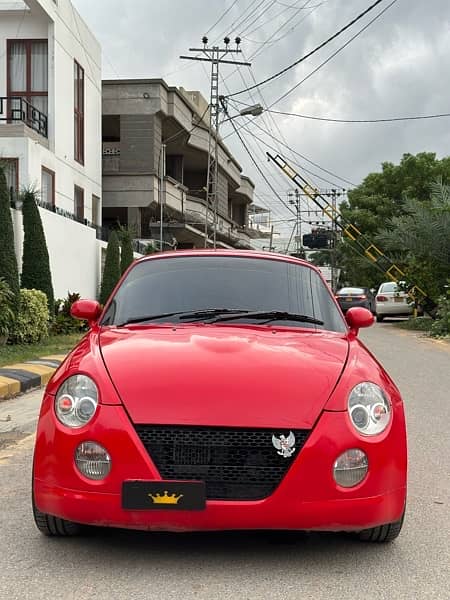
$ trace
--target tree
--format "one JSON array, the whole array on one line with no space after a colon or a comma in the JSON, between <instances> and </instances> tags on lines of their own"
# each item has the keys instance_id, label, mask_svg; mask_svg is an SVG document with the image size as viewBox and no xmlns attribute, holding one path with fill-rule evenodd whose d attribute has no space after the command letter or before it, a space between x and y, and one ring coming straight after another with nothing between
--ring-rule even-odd
<instances>
[{"instance_id":1,"label":"tree","mask_svg":"<svg viewBox=\"0 0 450 600\"><path fill-rule=\"evenodd\" d=\"M120 268L120 256L119 239L117 233L113 230L110 235L106 251L105 263L100 294L100 302L103 306L109 297L115 286L119 280L121 275Z\"/></svg>"},{"instance_id":2,"label":"tree","mask_svg":"<svg viewBox=\"0 0 450 600\"><path fill-rule=\"evenodd\" d=\"M404 154L398 166L388 162L382 163L382 173L370 173L359 186L348 192L349 203L341 203L340 209L343 215L349 219L351 223L360 229L366 236L383 229L387 221L393 217L401 215L406 198L414 199L420 202L428 201L430 196L430 185L440 178L446 183L450 183L450 156L438 161L434 153L420 153L415 156L410 154Z\"/></svg>"},{"instance_id":3,"label":"tree","mask_svg":"<svg viewBox=\"0 0 450 600\"><path fill-rule=\"evenodd\" d=\"M0 164L0 277L4 278L14 296L14 300L11 306L16 315L20 299L19 293L20 289L17 261L15 253L13 224L11 214L9 197L6 179L3 169Z\"/></svg>"},{"instance_id":4,"label":"tree","mask_svg":"<svg viewBox=\"0 0 450 600\"><path fill-rule=\"evenodd\" d=\"M377 241L384 246L385 250L395 256L410 280L415 282L426 290L429 296L436 299L443 293L445 283L450 277L450 186L444 185L439 181L431 185L431 198L427 201L419 201L415 199L406 199L404 206L403 214L392 219L384 231L378 235Z\"/></svg>"},{"instance_id":5,"label":"tree","mask_svg":"<svg viewBox=\"0 0 450 600\"><path fill-rule=\"evenodd\" d=\"M123 274L134 259L133 244L133 232L128 228L122 227L119 232L121 245L120 266L121 274Z\"/></svg>"},{"instance_id":6,"label":"tree","mask_svg":"<svg viewBox=\"0 0 450 600\"><path fill-rule=\"evenodd\" d=\"M348 192L348 202L341 203L340 210L345 219L355 226L371 241L375 241L379 233L395 227L395 219L405 214L405 207L407 202L414 200L420 204L429 202L432 182L442 177L444 182L450 183L450 156L438 161L435 154L423 152L416 155L404 154L398 166L388 162L383 163L381 173L369 173L360 186ZM340 262L345 280L361 286L376 287L383 279L383 274L364 257L358 247L344 236L343 241L339 244ZM392 255L393 249L384 248L380 240L380 249L391 258L397 258Z\"/></svg>"},{"instance_id":7,"label":"tree","mask_svg":"<svg viewBox=\"0 0 450 600\"><path fill-rule=\"evenodd\" d=\"M54 312L54 296L49 257L44 230L36 199L36 192L30 189L25 191L21 194L24 234L21 285L22 288L40 290L46 294L50 317Z\"/></svg>"}]
</instances>

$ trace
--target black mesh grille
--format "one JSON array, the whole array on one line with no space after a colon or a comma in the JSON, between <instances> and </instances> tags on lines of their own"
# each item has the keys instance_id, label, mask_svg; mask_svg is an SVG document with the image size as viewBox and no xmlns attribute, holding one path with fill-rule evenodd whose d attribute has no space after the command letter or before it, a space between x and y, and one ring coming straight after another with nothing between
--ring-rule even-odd
<instances>
[{"instance_id":1,"label":"black mesh grille","mask_svg":"<svg viewBox=\"0 0 450 600\"><path fill-rule=\"evenodd\" d=\"M273 435L279 438L281 434L288 436L289 431L266 429L239 429L203 427L169 426L136 425L136 430L147 451L157 467L162 478L168 480L205 480L207 499L255 500L268 497L277 487L306 441L309 430L292 430L295 436L295 451L288 459L279 455L272 442Z\"/></svg>"}]
</instances>

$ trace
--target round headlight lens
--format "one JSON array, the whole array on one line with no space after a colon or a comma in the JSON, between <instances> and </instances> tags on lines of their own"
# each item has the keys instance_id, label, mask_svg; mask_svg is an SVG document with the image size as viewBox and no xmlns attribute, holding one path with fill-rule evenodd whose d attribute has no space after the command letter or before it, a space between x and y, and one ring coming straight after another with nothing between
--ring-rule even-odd
<instances>
[{"instance_id":1,"label":"round headlight lens","mask_svg":"<svg viewBox=\"0 0 450 600\"><path fill-rule=\"evenodd\" d=\"M98 404L98 392L97 387L93 380L85 375L75 375L70 377L60 386L55 399L55 412L58 419L62 424L72 428L78 428L83 426L89 422L93 417L96 411Z\"/></svg>"},{"instance_id":2,"label":"round headlight lens","mask_svg":"<svg viewBox=\"0 0 450 600\"><path fill-rule=\"evenodd\" d=\"M348 411L352 424L358 432L364 435L375 435L380 433L385 430L390 421L391 415L391 406L388 398L384 391L376 384L369 382L362 382L354 387L349 396L348 403Z\"/></svg>"}]
</instances>

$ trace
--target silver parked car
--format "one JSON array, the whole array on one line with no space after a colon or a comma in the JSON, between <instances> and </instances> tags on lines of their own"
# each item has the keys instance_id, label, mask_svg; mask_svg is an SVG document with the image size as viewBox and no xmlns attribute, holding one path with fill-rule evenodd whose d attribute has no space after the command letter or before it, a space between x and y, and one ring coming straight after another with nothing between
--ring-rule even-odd
<instances>
[{"instance_id":1,"label":"silver parked car","mask_svg":"<svg viewBox=\"0 0 450 600\"><path fill-rule=\"evenodd\" d=\"M381 322L386 317L393 316L391 317L407 316L411 315L414 309L414 305L406 292L400 289L397 283L393 282L385 282L380 285L375 301L376 317L377 322Z\"/></svg>"}]
</instances>

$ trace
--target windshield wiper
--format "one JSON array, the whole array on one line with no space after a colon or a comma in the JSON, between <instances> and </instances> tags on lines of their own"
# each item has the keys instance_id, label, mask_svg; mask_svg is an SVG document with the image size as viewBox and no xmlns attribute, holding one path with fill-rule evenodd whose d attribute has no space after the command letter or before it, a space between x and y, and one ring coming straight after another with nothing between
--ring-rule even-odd
<instances>
[{"instance_id":1,"label":"windshield wiper","mask_svg":"<svg viewBox=\"0 0 450 600\"><path fill-rule=\"evenodd\" d=\"M309 316L283 311L251 311L243 309L214 308L210 309L201 309L194 311L181 311L136 317L131 318L117 325L117 327L122 327L130 324L144 322L177 316L180 321L190 321L194 322L199 320L206 319L210 323L229 321L241 318L250 318L264 321L264 324L274 321L278 321L287 320L322 325L324 322Z\"/></svg>"},{"instance_id":2,"label":"windshield wiper","mask_svg":"<svg viewBox=\"0 0 450 600\"><path fill-rule=\"evenodd\" d=\"M118 327L122 327L126 325L131 324L149 321L180 315L185 313L185 311L178 311L176 312L166 313L136 317L131 318L124 321L116 325Z\"/></svg>"},{"instance_id":3,"label":"windshield wiper","mask_svg":"<svg viewBox=\"0 0 450 600\"><path fill-rule=\"evenodd\" d=\"M173 316L178 316L180 320L195 320L213 317L217 315L228 314L232 314L238 316L237 313L245 313L249 311L238 309L215 308L213 309L202 309L194 311L180 311L135 317L128 319L121 323L116 325L118 327L122 327L126 325L172 317Z\"/></svg>"},{"instance_id":4,"label":"windshield wiper","mask_svg":"<svg viewBox=\"0 0 450 600\"><path fill-rule=\"evenodd\" d=\"M249 311L241 314L218 316L208 323L211 323L229 321L241 318L247 318L260 320L260 319L264 321L262 325L273 321L294 321L320 325L324 325L324 322L311 316L304 315L282 311L273 310L271 311Z\"/></svg>"},{"instance_id":5,"label":"windshield wiper","mask_svg":"<svg viewBox=\"0 0 450 600\"><path fill-rule=\"evenodd\" d=\"M209 318L222 315L230 315L238 317L248 312L248 310L242 309L216 308L209 309L201 309L194 311L187 312L179 317L180 320L197 320L205 318Z\"/></svg>"}]
</instances>

